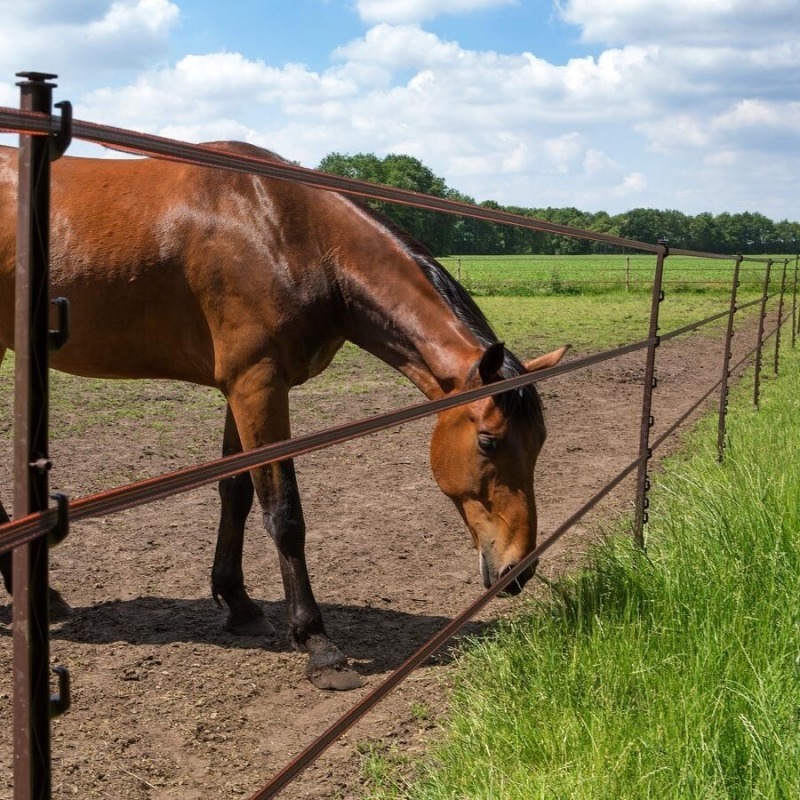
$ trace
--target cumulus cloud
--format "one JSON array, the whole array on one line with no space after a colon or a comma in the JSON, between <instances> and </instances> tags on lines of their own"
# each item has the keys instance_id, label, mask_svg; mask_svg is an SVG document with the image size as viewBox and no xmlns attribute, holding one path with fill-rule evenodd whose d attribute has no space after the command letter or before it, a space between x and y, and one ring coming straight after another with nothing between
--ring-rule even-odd
<instances>
[{"instance_id":1,"label":"cumulus cloud","mask_svg":"<svg viewBox=\"0 0 800 800\"><path fill-rule=\"evenodd\" d=\"M612 188L612 193L618 197L627 197L639 194L643 192L647 186L647 181L642 173L637 171L630 174L625 177L620 184Z\"/></svg>"},{"instance_id":2,"label":"cumulus cloud","mask_svg":"<svg viewBox=\"0 0 800 800\"><path fill-rule=\"evenodd\" d=\"M586 151L583 160L583 167L584 171L587 176L597 176L611 174L615 174L620 168L620 164L605 153L589 146Z\"/></svg>"},{"instance_id":3,"label":"cumulus cloud","mask_svg":"<svg viewBox=\"0 0 800 800\"><path fill-rule=\"evenodd\" d=\"M747 0L652 0L645 3L634 0L564 0L557 4L562 20L579 27L583 41L614 45L626 42L692 44L703 47L740 44L750 47L762 41L774 42L776 31L787 30L797 31L800 26L800 7L795 0L761 0L757 3Z\"/></svg>"},{"instance_id":4,"label":"cumulus cloud","mask_svg":"<svg viewBox=\"0 0 800 800\"><path fill-rule=\"evenodd\" d=\"M568 172L574 164L585 152L585 146L584 137L577 132L573 131L556 137L545 139L542 144L543 149L557 172Z\"/></svg>"},{"instance_id":5,"label":"cumulus cloud","mask_svg":"<svg viewBox=\"0 0 800 800\"><path fill-rule=\"evenodd\" d=\"M795 134L800 133L800 102L793 102L785 104L772 103L757 99L744 99L727 112L718 116L714 119L713 124L716 129L737 130L755 127L763 128L782 129Z\"/></svg>"},{"instance_id":6,"label":"cumulus cloud","mask_svg":"<svg viewBox=\"0 0 800 800\"><path fill-rule=\"evenodd\" d=\"M247 118L247 109L258 118L268 117L270 108L274 107L287 116L303 113L304 109L316 115L323 114L325 108L354 93L356 87L332 74L318 74L301 65L291 64L278 68L247 59L237 53L212 53L205 55L188 55L172 67L142 73L134 84L120 88L105 88L89 92L80 103L79 111L92 119L115 119L115 123L163 133L167 126L193 131L205 137L207 132L216 131L220 120L237 118L244 124Z\"/></svg>"},{"instance_id":7,"label":"cumulus cloud","mask_svg":"<svg viewBox=\"0 0 800 800\"><path fill-rule=\"evenodd\" d=\"M12 75L21 70L50 71L63 74L68 64L71 81L77 84L83 79L124 70L144 69L166 58L168 51L168 38L180 15L178 6L167 0L26 0L5 12L0 32L0 76Z\"/></svg>"}]
</instances>

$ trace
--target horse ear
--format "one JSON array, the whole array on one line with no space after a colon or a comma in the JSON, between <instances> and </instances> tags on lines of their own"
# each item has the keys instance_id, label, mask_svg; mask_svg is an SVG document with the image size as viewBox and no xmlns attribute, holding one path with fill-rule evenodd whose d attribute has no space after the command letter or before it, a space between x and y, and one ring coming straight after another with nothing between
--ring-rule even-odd
<instances>
[{"instance_id":1,"label":"horse ear","mask_svg":"<svg viewBox=\"0 0 800 800\"><path fill-rule=\"evenodd\" d=\"M478 366L478 371L483 384L487 384L497 380L505 358L505 347L503 342L496 342L489 346L485 351L482 356Z\"/></svg>"},{"instance_id":2,"label":"horse ear","mask_svg":"<svg viewBox=\"0 0 800 800\"><path fill-rule=\"evenodd\" d=\"M527 372L533 372L555 366L559 363L571 346L568 344L551 352L528 361L524 365Z\"/></svg>"}]
</instances>

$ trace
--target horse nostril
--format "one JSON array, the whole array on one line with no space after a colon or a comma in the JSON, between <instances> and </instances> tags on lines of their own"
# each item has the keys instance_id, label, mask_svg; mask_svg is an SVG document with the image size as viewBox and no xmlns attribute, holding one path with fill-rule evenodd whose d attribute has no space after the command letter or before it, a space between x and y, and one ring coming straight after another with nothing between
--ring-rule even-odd
<instances>
[{"instance_id":1,"label":"horse nostril","mask_svg":"<svg viewBox=\"0 0 800 800\"><path fill-rule=\"evenodd\" d=\"M516 565L510 564L504 567L498 574L498 578L501 579L511 571Z\"/></svg>"},{"instance_id":2,"label":"horse nostril","mask_svg":"<svg viewBox=\"0 0 800 800\"><path fill-rule=\"evenodd\" d=\"M533 575L535 571L536 563L533 566L526 569L514 580L510 582L500 593L501 596L514 596L520 593L527 582ZM502 568L498 575L498 580L502 579L518 566L517 564L509 564Z\"/></svg>"}]
</instances>

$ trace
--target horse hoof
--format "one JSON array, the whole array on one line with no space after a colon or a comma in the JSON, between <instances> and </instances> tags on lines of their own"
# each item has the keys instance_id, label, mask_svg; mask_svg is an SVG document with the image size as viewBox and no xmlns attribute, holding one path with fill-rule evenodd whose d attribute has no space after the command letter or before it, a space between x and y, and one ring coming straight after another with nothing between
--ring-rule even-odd
<instances>
[{"instance_id":1,"label":"horse hoof","mask_svg":"<svg viewBox=\"0 0 800 800\"><path fill-rule=\"evenodd\" d=\"M326 690L345 691L360 688L365 684L360 675L347 666L335 666L307 672L307 676L311 682L316 688Z\"/></svg>"},{"instance_id":2,"label":"horse hoof","mask_svg":"<svg viewBox=\"0 0 800 800\"><path fill-rule=\"evenodd\" d=\"M224 626L225 630L235 635L241 636L260 637L271 637L275 635L275 627L262 615L237 620L230 617Z\"/></svg>"},{"instance_id":3,"label":"horse hoof","mask_svg":"<svg viewBox=\"0 0 800 800\"><path fill-rule=\"evenodd\" d=\"M51 622L60 622L70 617L74 614L74 610L63 598L58 591L51 588L49 591L49 614Z\"/></svg>"}]
</instances>

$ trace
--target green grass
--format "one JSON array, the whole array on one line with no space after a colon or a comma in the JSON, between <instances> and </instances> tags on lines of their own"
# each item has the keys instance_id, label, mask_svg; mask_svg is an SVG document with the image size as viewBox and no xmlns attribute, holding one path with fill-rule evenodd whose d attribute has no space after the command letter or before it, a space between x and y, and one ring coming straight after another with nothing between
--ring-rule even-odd
<instances>
[{"instance_id":1,"label":"green grass","mask_svg":"<svg viewBox=\"0 0 800 800\"><path fill-rule=\"evenodd\" d=\"M444 266L472 292L479 295L567 295L579 293L603 294L609 291L648 291L654 277L656 257L649 254L614 254L608 255L567 256L541 255L509 256L453 256L440 259ZM665 262L663 279L665 287L670 291L711 293L730 292L735 258L715 260L670 255ZM743 290L750 291L762 288L766 264L744 261L740 273ZM779 285L784 256L771 256L777 260L773 267L772 285ZM790 268L795 264L791 257Z\"/></svg>"},{"instance_id":2,"label":"green grass","mask_svg":"<svg viewBox=\"0 0 800 800\"><path fill-rule=\"evenodd\" d=\"M800 381L800 356L784 348L781 378L767 380L759 412L752 410L746 385L731 399L730 445L723 465L717 464L713 421L700 425L689 451L668 463L653 492L646 557L623 535L612 536L594 551L587 569L560 582L548 600L532 605L527 614L506 624L496 638L475 643L460 660L450 713L440 743L414 770L416 778L408 783L386 763L372 772L373 798L516 800L539 798L633 799L640 798L791 798L800 797L800 462L795 456L800 444L798 385Z\"/></svg>"},{"instance_id":3,"label":"green grass","mask_svg":"<svg viewBox=\"0 0 800 800\"><path fill-rule=\"evenodd\" d=\"M524 356L569 342L580 352L595 352L647 338L651 302L649 294L616 291L605 294L589 294L562 296L493 296L476 298L499 336L513 349ZM729 298L711 294L678 295L667 293L659 311L660 332L665 333L727 310ZM726 324L724 319L703 328L703 335L722 336ZM756 306L741 311L737 321L758 312Z\"/></svg>"}]
</instances>

